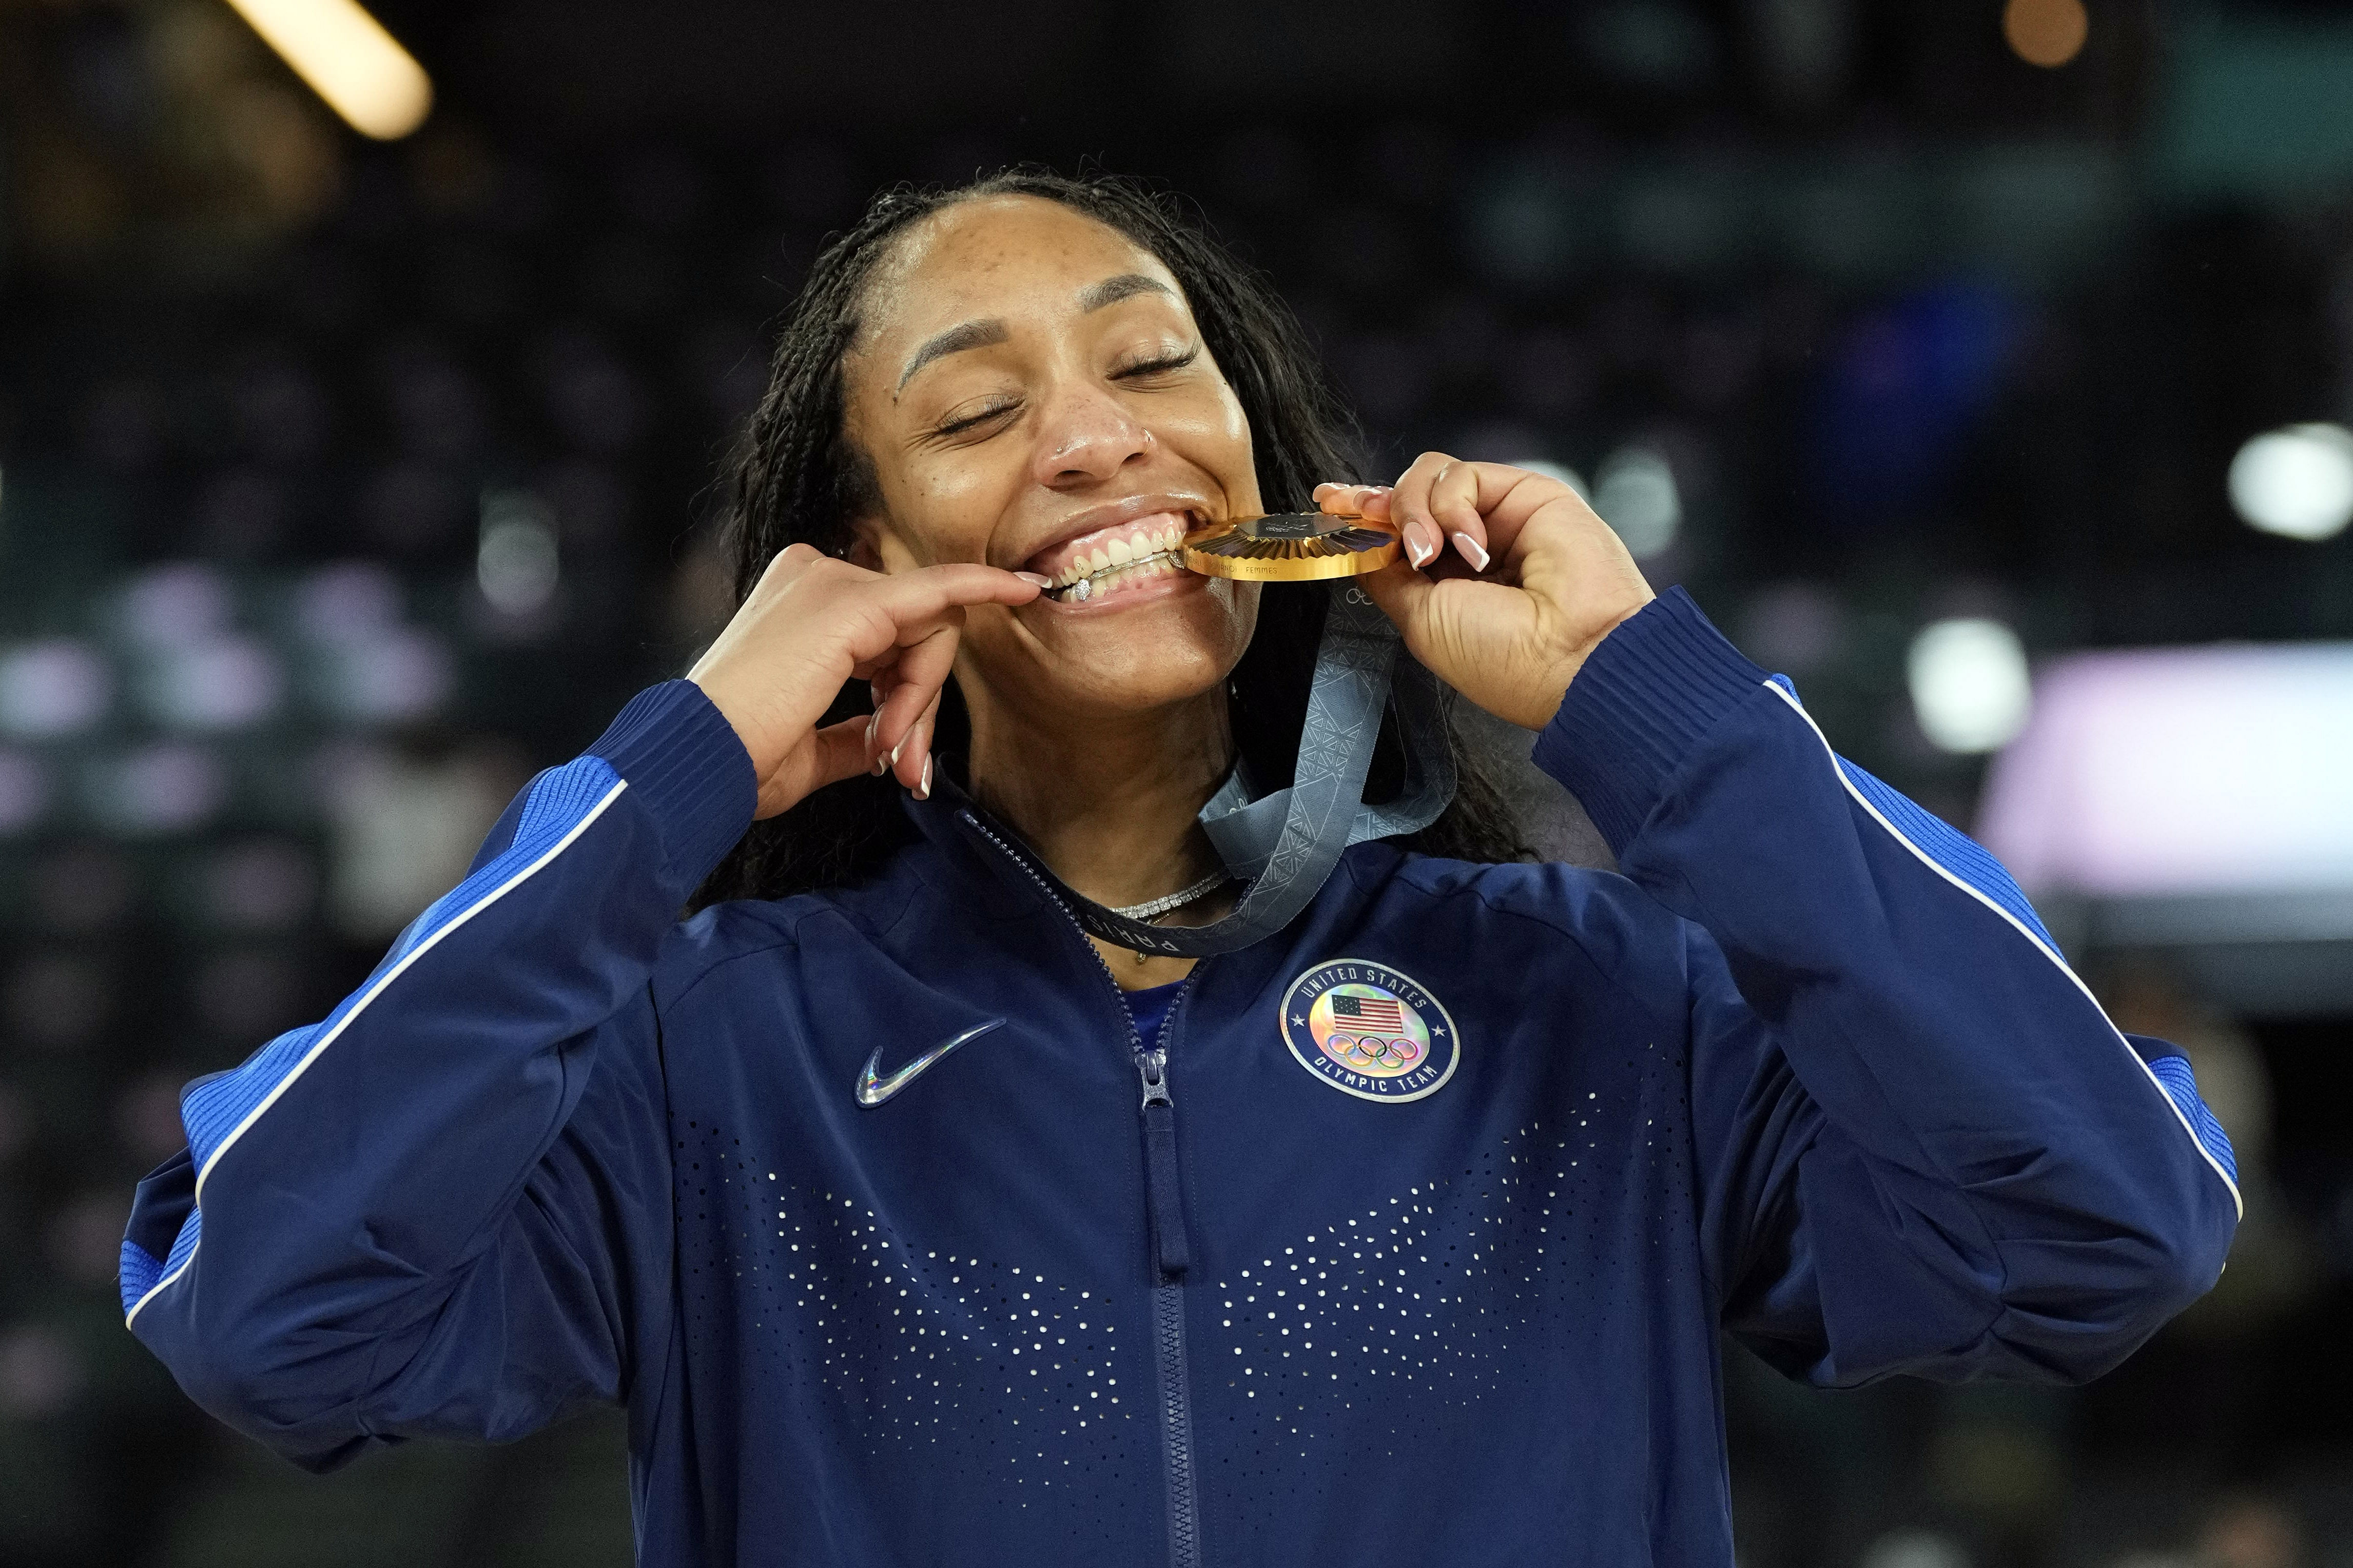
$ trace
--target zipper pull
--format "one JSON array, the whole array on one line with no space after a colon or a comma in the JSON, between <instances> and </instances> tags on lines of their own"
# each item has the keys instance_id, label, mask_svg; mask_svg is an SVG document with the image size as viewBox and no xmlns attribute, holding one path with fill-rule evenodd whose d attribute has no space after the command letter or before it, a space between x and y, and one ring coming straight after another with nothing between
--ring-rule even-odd
<instances>
[{"instance_id":1,"label":"zipper pull","mask_svg":"<svg viewBox=\"0 0 2353 1568\"><path fill-rule=\"evenodd\" d=\"M1173 1108L1173 1100L1170 1094L1166 1073L1166 1053L1165 1047L1137 1052L1137 1064L1143 1089L1142 1106L1148 1109L1155 1104Z\"/></svg>"},{"instance_id":2,"label":"zipper pull","mask_svg":"<svg viewBox=\"0 0 2353 1568\"><path fill-rule=\"evenodd\" d=\"M1173 1100L1166 1074L1167 1053L1164 1047L1135 1053L1143 1090L1141 1115L1145 1144L1146 1197L1155 1268L1159 1284L1179 1283L1189 1267L1189 1243L1184 1213L1175 1131Z\"/></svg>"}]
</instances>

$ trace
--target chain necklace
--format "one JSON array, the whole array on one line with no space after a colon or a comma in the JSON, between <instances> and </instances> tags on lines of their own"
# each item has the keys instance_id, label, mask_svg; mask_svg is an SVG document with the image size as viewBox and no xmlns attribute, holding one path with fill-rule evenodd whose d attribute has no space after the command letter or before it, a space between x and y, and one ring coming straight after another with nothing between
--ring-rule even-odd
<instances>
[{"instance_id":1,"label":"chain necklace","mask_svg":"<svg viewBox=\"0 0 2353 1568\"><path fill-rule=\"evenodd\" d=\"M1150 921L1165 913L1197 900L1234 879L1229 872L1220 868L1193 884L1174 893L1133 906L1114 907L1114 912L1131 920ZM1138 964L1147 962L1149 954L1137 950L1134 954Z\"/></svg>"},{"instance_id":2,"label":"chain necklace","mask_svg":"<svg viewBox=\"0 0 2353 1568\"><path fill-rule=\"evenodd\" d=\"M1116 913L1132 920L1148 920L1198 900L1231 879L1231 873L1221 868L1190 886L1171 894L1134 906L1113 907Z\"/></svg>"}]
</instances>

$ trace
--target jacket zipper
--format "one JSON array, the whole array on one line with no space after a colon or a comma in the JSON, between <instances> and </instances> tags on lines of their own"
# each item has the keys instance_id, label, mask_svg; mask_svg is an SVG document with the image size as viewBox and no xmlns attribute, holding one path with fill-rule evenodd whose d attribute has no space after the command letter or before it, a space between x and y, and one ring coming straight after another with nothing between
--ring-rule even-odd
<instances>
[{"instance_id":1,"label":"jacket zipper","mask_svg":"<svg viewBox=\"0 0 2353 1568\"><path fill-rule=\"evenodd\" d=\"M1165 1044L1146 1049L1114 975L1055 889L970 812L961 812L962 819L1018 867L1061 912L1112 988L1126 1023L1126 1032L1142 1088L1140 1114L1145 1169L1147 1224L1152 1247L1155 1360L1161 1399L1170 1568L1199 1568L1202 1561L1191 1427L1183 1280L1189 1265L1189 1239L1184 1214L1175 1133L1175 1110ZM1179 1016L1194 983L1209 959L1197 960L1163 1021L1161 1037L1165 1040Z\"/></svg>"}]
</instances>

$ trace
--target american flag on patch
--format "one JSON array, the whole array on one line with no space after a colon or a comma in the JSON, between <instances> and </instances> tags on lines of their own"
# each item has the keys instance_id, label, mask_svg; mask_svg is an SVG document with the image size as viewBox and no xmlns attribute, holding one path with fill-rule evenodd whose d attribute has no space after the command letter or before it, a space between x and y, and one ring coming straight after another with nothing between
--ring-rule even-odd
<instances>
[{"instance_id":1,"label":"american flag on patch","mask_svg":"<svg viewBox=\"0 0 2353 1568\"><path fill-rule=\"evenodd\" d=\"M1399 1002L1390 998L1353 995L1335 995L1332 1000L1332 1013L1335 1022L1345 1020L1366 1031L1401 1033L1406 1028Z\"/></svg>"}]
</instances>

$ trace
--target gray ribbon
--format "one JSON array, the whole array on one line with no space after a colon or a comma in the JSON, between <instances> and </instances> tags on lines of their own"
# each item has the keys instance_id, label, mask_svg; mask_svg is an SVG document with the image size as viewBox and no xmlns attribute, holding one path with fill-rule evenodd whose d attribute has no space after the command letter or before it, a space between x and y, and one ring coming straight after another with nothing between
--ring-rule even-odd
<instances>
[{"instance_id":1,"label":"gray ribbon","mask_svg":"<svg viewBox=\"0 0 2353 1568\"><path fill-rule=\"evenodd\" d=\"M1417 830L1434 821L1453 795L1455 771L1447 721L1451 691L1404 651L1396 627L1356 583L1335 583L1312 681L1293 785L1260 798L1249 799L1249 782L1239 766L1198 817L1227 868L1248 884L1234 910L1206 927L1160 927L1130 919L1069 890L1015 834L984 826L988 835L1058 896L1084 929L1110 942L1139 952L1198 957L1236 951L1284 928L1314 898L1348 845ZM1393 705L1407 758L1407 777L1397 799L1377 807L1365 804L1361 795L1385 709ZM978 826L977 807L965 808Z\"/></svg>"}]
</instances>

